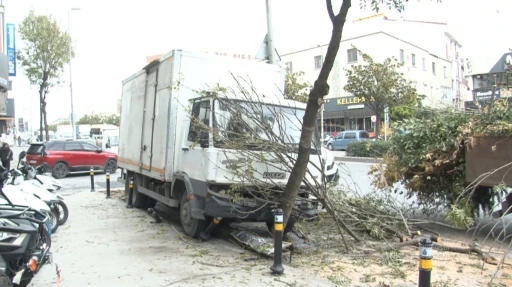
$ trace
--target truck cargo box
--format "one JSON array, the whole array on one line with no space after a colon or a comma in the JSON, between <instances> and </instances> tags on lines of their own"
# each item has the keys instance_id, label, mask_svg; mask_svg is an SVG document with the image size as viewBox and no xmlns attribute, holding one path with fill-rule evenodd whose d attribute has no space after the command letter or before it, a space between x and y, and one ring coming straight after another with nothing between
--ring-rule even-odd
<instances>
[{"instance_id":1,"label":"truck cargo box","mask_svg":"<svg viewBox=\"0 0 512 287\"><path fill-rule=\"evenodd\" d=\"M210 89L218 85L225 87L236 87L236 82L232 76L238 76L251 81L253 86L257 87L259 94L275 96L281 96L284 89L284 73L279 66L263 63L220 56L204 53L174 50L158 60L153 61L137 73L123 81L121 104L121 110L118 166L133 171L164 181L171 181L174 173L184 168L199 168L197 159L189 158L182 152L183 146L183 138L186 134L188 126L181 124L189 118L189 99L200 97L197 91Z\"/></svg>"}]
</instances>

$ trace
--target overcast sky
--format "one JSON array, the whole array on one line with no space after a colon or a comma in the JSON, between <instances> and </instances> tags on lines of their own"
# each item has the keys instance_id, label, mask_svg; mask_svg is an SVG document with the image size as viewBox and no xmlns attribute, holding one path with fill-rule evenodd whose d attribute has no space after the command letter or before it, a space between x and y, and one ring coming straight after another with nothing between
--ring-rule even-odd
<instances>
[{"instance_id":1,"label":"overcast sky","mask_svg":"<svg viewBox=\"0 0 512 287\"><path fill-rule=\"evenodd\" d=\"M162 54L174 49L186 49L242 53L255 55L266 33L265 0L146 0L142 1L126 0L122 1L104 0L2 0L6 10L6 23L19 24L32 7L39 13L52 14L59 22L67 30L67 10L76 7L81 9L70 13L71 33L78 54L72 64L75 113L81 114L89 112L92 107L97 112L116 112L116 100L121 95L121 81L141 68L145 63L147 55ZM423 0L419 2L411 0L404 13L404 18L448 22L457 39L463 44L466 54L478 65L490 65L512 46L508 37L502 37L502 33L512 26L512 18L505 13L512 10L512 0L488 0L484 3L479 0L444 0L441 5L436 1ZM329 39L331 27L323 0L273 0L273 16L276 47L281 54L326 43ZM18 65L18 73L9 96L16 98L16 115L38 126L37 90L30 87ZM52 90L48 100L49 122L70 115L69 85L67 69L63 77L67 81L62 87ZM357 0L353 0L353 6L349 12L351 19L372 13L368 10L360 11ZM342 0L333 0L338 8ZM22 45L17 34L17 47Z\"/></svg>"}]
</instances>

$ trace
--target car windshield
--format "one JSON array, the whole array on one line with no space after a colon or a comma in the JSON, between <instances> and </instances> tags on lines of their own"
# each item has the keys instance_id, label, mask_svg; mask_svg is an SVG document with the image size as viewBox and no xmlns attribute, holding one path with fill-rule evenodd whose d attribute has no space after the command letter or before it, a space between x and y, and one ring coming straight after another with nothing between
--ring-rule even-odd
<instances>
[{"instance_id":1,"label":"car windshield","mask_svg":"<svg viewBox=\"0 0 512 287\"><path fill-rule=\"evenodd\" d=\"M238 101L236 106L233 105L234 102L227 102L216 100L214 107L214 127L218 132L219 137L215 139L215 146L222 145L223 140L238 136L246 130L250 129L252 135L257 134L261 139L277 141L282 141L284 143L298 145L301 135L302 119L306 110L287 107ZM272 129L272 133L267 134L262 126L268 124ZM256 120L259 118L263 120Z\"/></svg>"}]
</instances>

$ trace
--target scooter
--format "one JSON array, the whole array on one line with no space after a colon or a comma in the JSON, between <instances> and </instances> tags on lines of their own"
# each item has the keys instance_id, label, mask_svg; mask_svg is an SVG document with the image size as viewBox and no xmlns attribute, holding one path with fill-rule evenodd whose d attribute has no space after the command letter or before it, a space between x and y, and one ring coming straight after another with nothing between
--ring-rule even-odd
<instances>
[{"instance_id":1,"label":"scooter","mask_svg":"<svg viewBox=\"0 0 512 287\"><path fill-rule=\"evenodd\" d=\"M26 165L25 162L21 161L21 164L27 168L27 173L25 174L25 178L28 179L34 179L36 180L48 190L52 192L58 191L59 190L63 187L61 183L56 179L51 176L46 175L45 173L45 169L43 165L38 166L34 168L34 167Z\"/></svg>"},{"instance_id":2,"label":"scooter","mask_svg":"<svg viewBox=\"0 0 512 287\"><path fill-rule=\"evenodd\" d=\"M50 251L51 245L51 235L46 223L48 222L48 216L29 206L18 205L11 201L4 191L3 187L9 176L7 171L0 167L1 172L0 191L0 224L0 286L4 286L8 287L15 286L25 287L29 285L33 277L45 263L51 263L52 259L52 255Z\"/></svg>"},{"instance_id":3,"label":"scooter","mask_svg":"<svg viewBox=\"0 0 512 287\"><path fill-rule=\"evenodd\" d=\"M62 184L57 180L51 176L45 175L46 171L44 165L40 165L35 168L31 166L26 164L23 160L26 156L26 152L22 151L19 155L18 165L17 170L20 164L22 165L23 169L21 170L25 176L25 179L35 179L48 190L52 192L58 191L62 188Z\"/></svg>"},{"instance_id":4,"label":"scooter","mask_svg":"<svg viewBox=\"0 0 512 287\"><path fill-rule=\"evenodd\" d=\"M49 188L48 185L43 185L35 179L27 179L27 174L33 174L33 167L26 165L24 161L20 160L25 157L26 153L24 151L20 153L19 158L17 169L12 171L13 177L12 184L16 185L20 185L20 188L32 193L36 196L44 201L51 207L52 211L57 217L58 225L63 225L67 220L69 216L69 211L67 206L64 202L64 198L61 196L52 192L52 188ZM53 230L56 231L57 227L54 227ZM21 163L22 167L18 168ZM23 176L25 173L25 177Z\"/></svg>"}]
</instances>

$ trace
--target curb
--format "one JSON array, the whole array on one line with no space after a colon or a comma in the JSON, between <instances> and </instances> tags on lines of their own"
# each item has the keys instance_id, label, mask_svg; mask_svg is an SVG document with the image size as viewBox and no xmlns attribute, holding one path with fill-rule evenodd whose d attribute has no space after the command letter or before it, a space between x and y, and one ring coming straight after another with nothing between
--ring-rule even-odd
<instances>
[{"instance_id":1,"label":"curb","mask_svg":"<svg viewBox=\"0 0 512 287\"><path fill-rule=\"evenodd\" d=\"M358 157L350 157L344 156L346 157L335 157L335 161L348 162L368 163L372 163L376 164L381 163L384 161L380 158L376 158Z\"/></svg>"}]
</instances>

